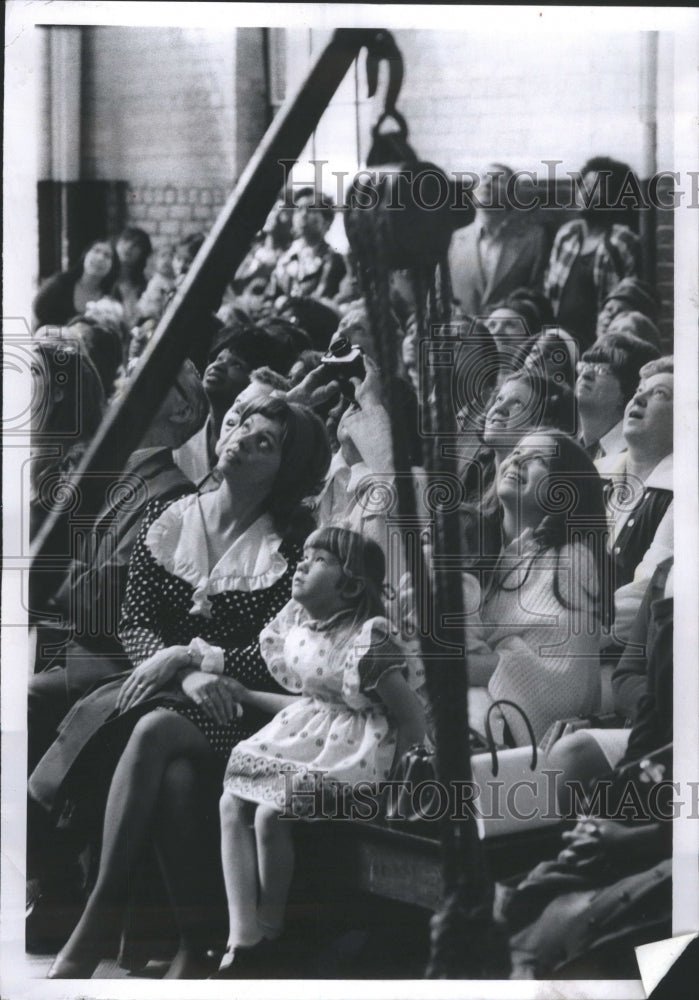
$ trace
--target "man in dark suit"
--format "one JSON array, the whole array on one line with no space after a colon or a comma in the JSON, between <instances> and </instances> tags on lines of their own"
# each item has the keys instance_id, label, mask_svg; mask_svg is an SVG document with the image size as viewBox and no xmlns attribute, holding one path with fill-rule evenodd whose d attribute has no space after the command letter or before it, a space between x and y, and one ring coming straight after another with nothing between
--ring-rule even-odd
<instances>
[{"instance_id":1,"label":"man in dark suit","mask_svg":"<svg viewBox=\"0 0 699 1000\"><path fill-rule=\"evenodd\" d=\"M449 256L454 295L465 314L472 316L486 315L492 305L500 301L517 288L540 289L548 257L548 241L544 227L531 221L531 215L518 210L513 203L513 171L508 167L498 163L487 166L473 194L477 217L471 225L456 231L452 240Z\"/></svg>"}]
</instances>

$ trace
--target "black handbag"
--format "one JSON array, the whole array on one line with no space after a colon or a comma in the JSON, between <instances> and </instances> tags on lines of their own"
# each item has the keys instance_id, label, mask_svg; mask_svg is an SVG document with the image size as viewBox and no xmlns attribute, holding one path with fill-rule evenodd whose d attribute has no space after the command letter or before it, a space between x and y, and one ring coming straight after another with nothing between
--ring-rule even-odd
<instances>
[{"instance_id":1,"label":"black handbag","mask_svg":"<svg viewBox=\"0 0 699 1000\"><path fill-rule=\"evenodd\" d=\"M414 826L427 824L434 828L434 823L444 811L446 796L437 779L435 751L422 744L414 744L403 756L388 786L388 798L385 810L385 819L391 822L402 821ZM524 712L514 703L501 700L491 705L487 714L484 735L473 729L469 729L470 753L474 755L489 753L497 774L497 752L505 748L494 741L490 716L496 706L505 704L518 710L524 718L533 741L533 732Z\"/></svg>"}]
</instances>

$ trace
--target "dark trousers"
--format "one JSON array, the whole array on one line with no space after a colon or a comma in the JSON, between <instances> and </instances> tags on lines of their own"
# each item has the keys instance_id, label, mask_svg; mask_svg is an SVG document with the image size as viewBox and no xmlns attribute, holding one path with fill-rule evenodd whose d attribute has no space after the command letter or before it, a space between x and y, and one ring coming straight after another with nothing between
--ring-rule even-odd
<instances>
[{"instance_id":1,"label":"dark trousers","mask_svg":"<svg viewBox=\"0 0 699 1000\"><path fill-rule=\"evenodd\" d=\"M71 706L67 682L66 671L63 666L53 666L31 677L28 686L28 773L30 774L56 737L58 727Z\"/></svg>"}]
</instances>

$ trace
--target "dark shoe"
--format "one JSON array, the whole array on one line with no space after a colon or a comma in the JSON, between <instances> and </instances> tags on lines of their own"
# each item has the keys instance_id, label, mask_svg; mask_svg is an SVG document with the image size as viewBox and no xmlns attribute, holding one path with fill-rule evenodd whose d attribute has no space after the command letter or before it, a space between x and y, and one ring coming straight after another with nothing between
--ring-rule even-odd
<instances>
[{"instance_id":1,"label":"dark shoe","mask_svg":"<svg viewBox=\"0 0 699 1000\"><path fill-rule=\"evenodd\" d=\"M226 979L249 978L255 979L276 978L285 978L282 959L283 952L279 945L278 941L264 938L260 942L250 947L238 946L231 952L226 952L218 969L208 978L213 979Z\"/></svg>"},{"instance_id":2,"label":"dark shoe","mask_svg":"<svg viewBox=\"0 0 699 1000\"><path fill-rule=\"evenodd\" d=\"M41 886L33 886L27 893L27 899L25 929L25 945L28 953L38 953L55 952L63 946L70 936L81 915L84 903L82 898L58 898L50 891L45 891Z\"/></svg>"}]
</instances>

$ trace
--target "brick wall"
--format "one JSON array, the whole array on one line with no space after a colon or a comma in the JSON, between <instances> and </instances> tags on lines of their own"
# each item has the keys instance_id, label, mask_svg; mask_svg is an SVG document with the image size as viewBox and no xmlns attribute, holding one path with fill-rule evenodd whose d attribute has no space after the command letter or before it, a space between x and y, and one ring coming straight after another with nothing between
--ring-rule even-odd
<instances>
[{"instance_id":1,"label":"brick wall","mask_svg":"<svg viewBox=\"0 0 699 1000\"><path fill-rule=\"evenodd\" d=\"M175 242L195 231L208 231L267 126L267 100L261 29L228 29L216 32L201 29L89 27L83 29L81 165L86 179L122 179L128 181L127 222L147 230L156 247Z\"/></svg>"},{"instance_id":2,"label":"brick wall","mask_svg":"<svg viewBox=\"0 0 699 1000\"><path fill-rule=\"evenodd\" d=\"M620 159L642 176L644 164L644 125L640 113L643 39L640 31L597 34L594 29L599 9L580 10L579 32L509 34L501 22L493 32L406 30L392 31L404 58L404 79L398 105L408 121L410 142L421 157L435 162L448 171L476 170L494 160L537 173L539 190L546 188L547 170L544 159L562 161L555 169L561 191L567 191L566 171L578 170L590 156L604 154ZM326 191L334 194L332 170L352 169L348 162L356 146L352 131L356 114L360 120L360 150L365 156L370 124L378 112L366 98L365 76L360 66L354 103L350 98L347 79L302 156L297 176L312 178L311 157L330 161L324 169ZM673 170L673 40L671 34L660 32L658 40L657 139L657 170ZM668 209L656 211L656 283L663 302L659 324L665 345L671 344L673 315L673 216ZM287 83L293 86L313 53L327 40L327 31L288 32ZM567 215L559 210L544 220L553 232ZM339 226L335 226L339 245L343 242Z\"/></svg>"},{"instance_id":3,"label":"brick wall","mask_svg":"<svg viewBox=\"0 0 699 1000\"><path fill-rule=\"evenodd\" d=\"M268 109L261 29L225 29L217 33L198 29L93 27L84 29L82 165L85 178L129 181L128 220L148 230L157 246L200 230L208 230L267 126ZM502 27L494 32L398 30L393 33L405 59L405 77L399 104L409 123L410 140L420 155L450 170L475 169L494 157L516 168L543 171L542 158L561 159L560 173L578 168L591 155L604 151L642 170L643 126L639 114L642 39L638 31L595 35L591 24L567 35L509 37ZM328 159L329 192L335 193L332 169L353 171L366 152L374 109L367 97L362 60L356 74L350 71L301 158ZM672 169L672 40L661 33L659 52L658 169ZM288 33L283 71L290 91L308 70L310 60L327 39L327 32L298 29ZM664 301L662 331L668 336L672 313L672 213L657 212L657 280ZM307 161L297 176L313 177ZM332 229L344 243L340 222Z\"/></svg>"},{"instance_id":4,"label":"brick wall","mask_svg":"<svg viewBox=\"0 0 699 1000\"><path fill-rule=\"evenodd\" d=\"M172 245L191 233L199 231L208 232L216 218L229 193L224 186L195 186L149 185L130 185L127 196L127 212L129 224L141 227L148 232L156 249L167 244Z\"/></svg>"},{"instance_id":5,"label":"brick wall","mask_svg":"<svg viewBox=\"0 0 699 1000\"><path fill-rule=\"evenodd\" d=\"M204 29L91 27L83 28L82 108L81 163L85 179L125 179L135 186L213 187L233 184L265 130L266 99L261 29L230 29L216 33Z\"/></svg>"},{"instance_id":6,"label":"brick wall","mask_svg":"<svg viewBox=\"0 0 699 1000\"><path fill-rule=\"evenodd\" d=\"M642 171L641 73L642 36L638 30L597 34L594 27L603 10L580 9L578 30L548 34L542 21L541 33L511 34L500 20L491 32L398 30L394 34L405 60L405 76L399 104L408 118L413 143L424 158L437 158L446 169L464 169L496 158L518 169L540 169L542 159L555 158L563 161L562 170L575 170L589 157L603 152L630 164L634 170ZM672 38L661 34L659 38L658 139L659 168L672 168Z\"/></svg>"}]
</instances>

